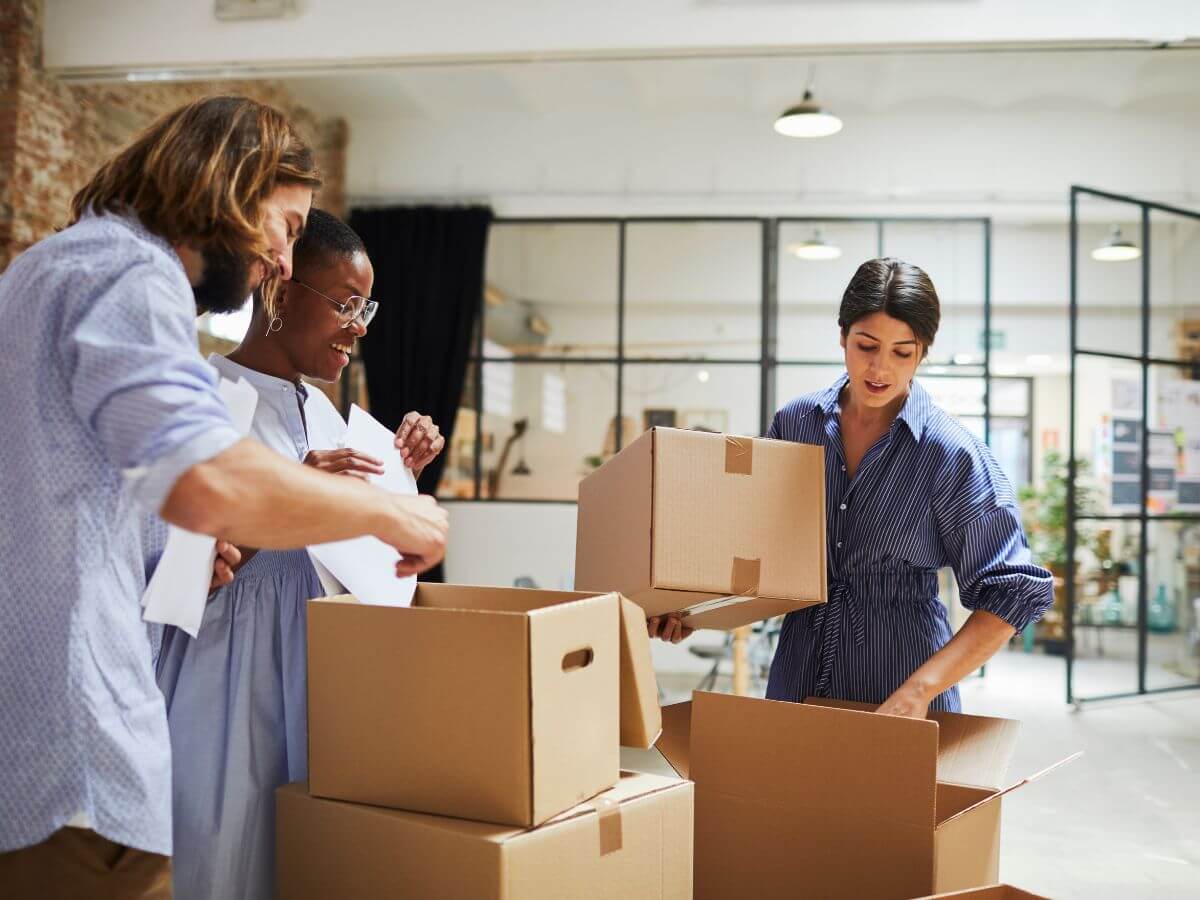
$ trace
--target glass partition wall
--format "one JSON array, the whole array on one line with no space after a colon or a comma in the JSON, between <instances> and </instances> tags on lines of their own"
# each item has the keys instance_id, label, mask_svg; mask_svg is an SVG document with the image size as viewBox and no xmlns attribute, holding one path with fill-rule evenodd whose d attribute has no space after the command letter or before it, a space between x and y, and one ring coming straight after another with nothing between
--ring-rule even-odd
<instances>
[{"instance_id":1,"label":"glass partition wall","mask_svg":"<svg viewBox=\"0 0 1200 900\"><path fill-rule=\"evenodd\" d=\"M1067 702L1077 703L1200 686L1200 351L1200 213L1082 187L1072 187L1070 202L1070 447L1066 470L1066 555L1060 572L1066 601Z\"/></svg>"},{"instance_id":2,"label":"glass partition wall","mask_svg":"<svg viewBox=\"0 0 1200 900\"><path fill-rule=\"evenodd\" d=\"M798 394L826 386L842 371L837 312L843 290L860 262L879 256L896 255L927 269L939 291L944 311L937 341L918 377L941 404L984 440L992 430L992 394L1010 380L1002 464L1016 483L1026 481L1029 462L1029 395L1021 379L990 379L990 221L986 219L774 218L590 218L582 219L496 219L490 231L480 321L450 457L438 494L446 499L574 502L579 480L651 426L664 425L762 435L777 407Z\"/></svg>"}]
</instances>

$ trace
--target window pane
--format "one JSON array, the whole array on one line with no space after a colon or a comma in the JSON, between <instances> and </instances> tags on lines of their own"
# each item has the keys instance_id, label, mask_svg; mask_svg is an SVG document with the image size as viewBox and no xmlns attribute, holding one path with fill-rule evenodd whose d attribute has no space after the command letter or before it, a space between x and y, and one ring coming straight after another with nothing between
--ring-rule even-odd
<instances>
[{"instance_id":1,"label":"window pane","mask_svg":"<svg viewBox=\"0 0 1200 900\"><path fill-rule=\"evenodd\" d=\"M845 369L839 364L833 365L780 365L776 368L775 379L775 395L777 408L781 408L794 399L802 395L829 388Z\"/></svg>"},{"instance_id":2,"label":"window pane","mask_svg":"<svg viewBox=\"0 0 1200 900\"><path fill-rule=\"evenodd\" d=\"M885 222L884 227L884 255L901 259L922 268L933 281L941 306L941 321L935 341L929 352L928 362L932 364L982 364L983 304L985 277L985 233L983 224L974 222Z\"/></svg>"},{"instance_id":3,"label":"window pane","mask_svg":"<svg viewBox=\"0 0 1200 900\"><path fill-rule=\"evenodd\" d=\"M1148 689L1200 683L1200 644L1195 639L1200 611L1200 522L1180 523L1156 521L1148 523L1147 594L1148 657L1146 679Z\"/></svg>"},{"instance_id":4,"label":"window pane","mask_svg":"<svg viewBox=\"0 0 1200 900\"><path fill-rule=\"evenodd\" d=\"M577 500L578 481L615 449L614 441L616 394L616 365L592 364L488 363L483 364L483 476L482 495L486 498Z\"/></svg>"},{"instance_id":5,"label":"window pane","mask_svg":"<svg viewBox=\"0 0 1200 900\"><path fill-rule=\"evenodd\" d=\"M842 296L851 278L861 263L878 256L878 225L874 222L803 222L781 222L779 229L778 266L777 273L779 312L777 354L780 359L791 359L840 361L842 357L837 317ZM801 254L810 254L817 238L826 245L837 248L841 255L833 259L802 258Z\"/></svg>"},{"instance_id":6,"label":"window pane","mask_svg":"<svg viewBox=\"0 0 1200 900\"><path fill-rule=\"evenodd\" d=\"M1137 561L1140 542L1140 525L1134 521L1079 522L1077 556L1075 635L1074 694L1084 698L1136 691L1138 686L1137 615L1138 593ZM1056 617L1049 616L1039 631L1046 632L1053 628ZM1062 590L1056 593L1056 610L1065 609ZM1056 573L1061 576L1066 568L1058 566Z\"/></svg>"},{"instance_id":7,"label":"window pane","mask_svg":"<svg viewBox=\"0 0 1200 900\"><path fill-rule=\"evenodd\" d=\"M1141 355L1141 260L1105 261L1094 258L1093 253L1114 241L1114 229L1120 230L1117 240L1141 247L1140 207L1080 194L1078 203L1077 272L1077 345L1080 349L1136 355Z\"/></svg>"},{"instance_id":8,"label":"window pane","mask_svg":"<svg viewBox=\"0 0 1200 900\"><path fill-rule=\"evenodd\" d=\"M1150 286L1151 319L1150 356L1171 359L1200 360L1200 300L1197 296L1196 286L1200 281L1200 220L1151 211Z\"/></svg>"},{"instance_id":9,"label":"window pane","mask_svg":"<svg viewBox=\"0 0 1200 900\"><path fill-rule=\"evenodd\" d=\"M626 228L625 287L625 357L713 358L758 360L761 356L762 226L757 222L630 223Z\"/></svg>"},{"instance_id":10,"label":"window pane","mask_svg":"<svg viewBox=\"0 0 1200 900\"><path fill-rule=\"evenodd\" d=\"M1141 477L1142 377L1140 364L1109 359L1081 356L1076 361L1076 448L1078 471L1076 492L1077 510L1083 514L1122 514L1139 512L1141 504Z\"/></svg>"},{"instance_id":11,"label":"window pane","mask_svg":"<svg viewBox=\"0 0 1200 900\"><path fill-rule=\"evenodd\" d=\"M619 227L615 224L578 224L502 223L491 226L488 240L484 318L486 340L518 355L616 357L617 336L617 296Z\"/></svg>"},{"instance_id":12,"label":"window pane","mask_svg":"<svg viewBox=\"0 0 1200 900\"><path fill-rule=\"evenodd\" d=\"M1192 514L1200 512L1200 381L1189 377L1200 372L1181 366L1156 365L1149 367L1149 482L1147 492L1147 509L1152 514L1186 513Z\"/></svg>"},{"instance_id":13,"label":"window pane","mask_svg":"<svg viewBox=\"0 0 1200 900\"><path fill-rule=\"evenodd\" d=\"M750 365L630 364L625 367L623 394L623 444L627 443L648 428L657 425L684 428L699 428L711 431L759 436L759 367Z\"/></svg>"}]
</instances>

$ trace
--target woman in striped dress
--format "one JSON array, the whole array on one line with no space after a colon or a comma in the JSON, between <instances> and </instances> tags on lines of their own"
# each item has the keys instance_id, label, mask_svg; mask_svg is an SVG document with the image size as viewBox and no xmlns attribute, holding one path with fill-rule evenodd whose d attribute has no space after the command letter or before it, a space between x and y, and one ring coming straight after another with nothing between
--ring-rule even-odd
<instances>
[{"instance_id":1,"label":"woman in striped dress","mask_svg":"<svg viewBox=\"0 0 1200 900\"><path fill-rule=\"evenodd\" d=\"M811 694L881 704L880 712L923 718L928 709L960 711L958 684L1049 608L1053 600L1051 574L1034 564L1025 539L1013 490L988 448L935 404L914 377L935 336L941 314L933 283L921 269L896 259L877 259L862 264L846 289L838 316L847 372L826 390L797 398L777 412L767 437L823 445L826 460L828 603L786 616L766 690L768 698L798 701ZM954 636L938 596L937 570L952 566L970 618Z\"/></svg>"},{"instance_id":2,"label":"woman in striped dress","mask_svg":"<svg viewBox=\"0 0 1200 900\"><path fill-rule=\"evenodd\" d=\"M820 445L825 448L829 601L786 616L766 689L768 699L799 701L810 695L879 704L881 713L924 718L928 710L961 711L957 682L976 670L1053 604L1051 573L1033 564L1012 488L987 447L936 405L914 377L936 334L941 310L934 286L923 270L897 259L875 259L861 265L844 293L838 318L847 371L827 389L796 398L777 412L766 437ZM937 570L947 565L955 571L962 603L972 614L955 635L938 596ZM660 628L669 640L684 634L675 619Z\"/></svg>"}]
</instances>

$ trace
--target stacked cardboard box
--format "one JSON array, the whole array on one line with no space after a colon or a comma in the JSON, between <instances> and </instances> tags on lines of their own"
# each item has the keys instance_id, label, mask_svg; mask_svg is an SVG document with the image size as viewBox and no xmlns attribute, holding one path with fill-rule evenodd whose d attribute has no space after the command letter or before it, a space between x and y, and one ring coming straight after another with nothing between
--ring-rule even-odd
<instances>
[{"instance_id":1,"label":"stacked cardboard box","mask_svg":"<svg viewBox=\"0 0 1200 900\"><path fill-rule=\"evenodd\" d=\"M692 787L685 781L619 773L619 744L649 748L660 733L661 722L642 609L618 595L436 585L420 585L410 607L372 606L350 597L323 598L309 603L309 783L282 788L278 794L277 843L279 897L612 897L681 898L691 896Z\"/></svg>"}]
</instances>

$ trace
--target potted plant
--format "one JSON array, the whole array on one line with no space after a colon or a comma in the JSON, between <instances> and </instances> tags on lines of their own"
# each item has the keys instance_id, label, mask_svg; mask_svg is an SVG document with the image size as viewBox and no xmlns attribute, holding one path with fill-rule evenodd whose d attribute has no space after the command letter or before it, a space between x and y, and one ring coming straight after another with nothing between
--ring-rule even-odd
<instances>
[{"instance_id":1,"label":"potted plant","mask_svg":"<svg viewBox=\"0 0 1200 900\"><path fill-rule=\"evenodd\" d=\"M1026 533L1035 562L1050 570L1055 580L1054 608L1042 619L1039 635L1049 651L1061 650L1065 637L1065 586L1067 575L1067 526L1068 466L1066 457L1056 451L1047 451L1043 461L1043 478L1041 487L1025 486L1019 493ZM1089 515L1099 510L1098 490L1086 480L1091 470L1086 459L1077 459L1075 492L1076 514ZM1077 547L1095 551L1093 530L1081 524L1076 527Z\"/></svg>"}]
</instances>

